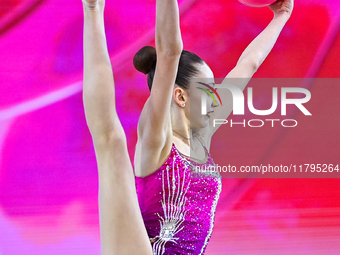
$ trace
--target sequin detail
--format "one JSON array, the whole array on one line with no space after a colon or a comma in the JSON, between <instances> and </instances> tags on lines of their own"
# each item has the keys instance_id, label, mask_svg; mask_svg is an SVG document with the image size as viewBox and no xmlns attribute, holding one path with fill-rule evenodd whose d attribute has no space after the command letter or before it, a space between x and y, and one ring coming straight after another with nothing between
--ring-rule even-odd
<instances>
[{"instance_id":1,"label":"sequin detail","mask_svg":"<svg viewBox=\"0 0 340 255\"><path fill-rule=\"evenodd\" d=\"M136 184L139 203L146 228L150 239L153 240L152 246L154 255L182 254L193 255L198 255L203 254L211 235L213 229L215 212L217 203L221 189L221 179L219 173L206 172L202 174L195 171L195 167L214 166L214 163L209 153L207 162L203 165L190 160L180 153L173 143L169 158L166 161L156 172L146 177L136 177Z\"/></svg>"},{"instance_id":2,"label":"sequin detail","mask_svg":"<svg viewBox=\"0 0 340 255\"><path fill-rule=\"evenodd\" d=\"M188 183L185 182L186 175L185 171L181 182L180 177L180 168L175 166L175 161L173 161L171 181L170 180L169 165L167 165L166 170L162 172L162 186L163 192L162 206L164 215L164 219L158 212L157 214L160 218L160 234L156 237L157 241L153 245L153 253L159 255L163 255L165 251L164 245L169 241L177 243L176 240L179 238L174 236L185 227L181 226L185 219L185 215L187 211L185 210L185 206L187 198L185 196L187 192L190 185L190 179ZM165 171L166 173L166 183L165 180ZM168 191L166 193L166 186Z\"/></svg>"},{"instance_id":3,"label":"sequin detail","mask_svg":"<svg viewBox=\"0 0 340 255\"><path fill-rule=\"evenodd\" d=\"M209 167L208 168L208 170L201 171L199 170L205 169L206 166L202 166L202 164L199 164L193 161L191 161L182 155L183 160L190 164L191 168L191 177L193 178L197 178L214 177L218 179L218 189L215 196L211 210L211 215L212 215L210 223L210 228L207 236L202 247L201 251L199 255L203 254L204 251L207 245L212 233L214 224L214 217L217 205L218 200L221 192L222 185L221 181L221 177L218 171L210 171ZM208 166L213 166L215 167L215 166L214 162L213 164Z\"/></svg>"}]
</instances>

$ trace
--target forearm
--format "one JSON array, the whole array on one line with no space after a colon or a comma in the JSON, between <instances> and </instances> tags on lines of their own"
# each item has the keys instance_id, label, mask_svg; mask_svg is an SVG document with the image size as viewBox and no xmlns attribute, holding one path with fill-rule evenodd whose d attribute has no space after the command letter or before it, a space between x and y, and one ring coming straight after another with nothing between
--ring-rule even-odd
<instances>
[{"instance_id":1,"label":"forearm","mask_svg":"<svg viewBox=\"0 0 340 255\"><path fill-rule=\"evenodd\" d=\"M272 49L276 42L284 26L289 18L289 13L279 13L281 14L276 14L268 26L252 41L244 51L238 61L238 65L244 61L251 63L254 67L256 69L261 65Z\"/></svg>"},{"instance_id":2,"label":"forearm","mask_svg":"<svg viewBox=\"0 0 340 255\"><path fill-rule=\"evenodd\" d=\"M115 109L115 95L112 69L106 44L106 40L104 28L104 4L97 4L97 7L92 8L84 2L84 76L83 99L87 123L91 132L92 136L110 133L113 128L114 118L116 118Z\"/></svg>"},{"instance_id":3,"label":"forearm","mask_svg":"<svg viewBox=\"0 0 340 255\"><path fill-rule=\"evenodd\" d=\"M180 31L179 18L179 13L177 0L157 0L156 5L156 33L155 37L156 41L156 47L157 53L164 53L171 56L182 53L183 45Z\"/></svg>"}]
</instances>

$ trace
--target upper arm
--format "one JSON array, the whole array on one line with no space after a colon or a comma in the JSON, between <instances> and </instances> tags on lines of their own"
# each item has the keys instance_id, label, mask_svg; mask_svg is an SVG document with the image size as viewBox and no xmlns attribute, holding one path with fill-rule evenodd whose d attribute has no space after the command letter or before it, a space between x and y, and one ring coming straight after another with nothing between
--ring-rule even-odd
<instances>
[{"instance_id":1,"label":"upper arm","mask_svg":"<svg viewBox=\"0 0 340 255\"><path fill-rule=\"evenodd\" d=\"M242 91L244 90L253 75L256 71L256 66L251 62L245 61L239 61L235 67L231 70L222 82L222 84L227 84L234 85ZM227 89L221 88L217 90L222 102L222 105L220 105L214 109L214 113L211 116L209 125L210 125L212 136L216 132L220 125L214 125L214 120L217 119L224 120L228 118L233 109L233 102L232 93Z\"/></svg>"},{"instance_id":2,"label":"upper arm","mask_svg":"<svg viewBox=\"0 0 340 255\"><path fill-rule=\"evenodd\" d=\"M158 54L157 59L157 63L150 96L147 101L143 109L138 127L139 131L139 135L144 141L157 147L162 147L168 137L168 128L171 124L170 113L171 100L176 77L180 55L178 54L170 56L163 54Z\"/></svg>"}]
</instances>

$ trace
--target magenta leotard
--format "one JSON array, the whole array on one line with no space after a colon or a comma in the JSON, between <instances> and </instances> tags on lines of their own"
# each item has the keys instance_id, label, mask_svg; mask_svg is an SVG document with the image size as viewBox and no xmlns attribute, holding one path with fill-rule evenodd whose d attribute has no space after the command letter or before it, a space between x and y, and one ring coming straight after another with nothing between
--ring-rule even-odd
<instances>
[{"instance_id":1,"label":"magenta leotard","mask_svg":"<svg viewBox=\"0 0 340 255\"><path fill-rule=\"evenodd\" d=\"M171 152L168 158L160 168L155 172L145 177L135 177L136 183L137 193L143 219L150 239L152 244L154 255L168 255L172 254L191 255L203 254L211 235L214 223L215 211L221 188L221 177L218 171L203 171L211 169L211 166L215 166L210 154L204 146L207 160L205 164L200 164L186 157L179 152L173 143L172 145Z\"/></svg>"}]
</instances>

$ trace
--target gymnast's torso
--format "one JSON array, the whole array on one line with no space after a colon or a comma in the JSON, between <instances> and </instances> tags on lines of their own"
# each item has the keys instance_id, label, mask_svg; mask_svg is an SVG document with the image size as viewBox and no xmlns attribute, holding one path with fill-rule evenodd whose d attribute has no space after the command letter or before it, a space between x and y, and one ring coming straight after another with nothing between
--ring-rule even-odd
<instances>
[{"instance_id":1,"label":"gymnast's torso","mask_svg":"<svg viewBox=\"0 0 340 255\"><path fill-rule=\"evenodd\" d=\"M171 151L169 156L160 168L155 172L145 177L135 177L137 193L142 215L145 225L153 250L153 255L171 255L169 254L194 255L203 254L211 235L214 223L215 211L221 188L221 177L218 171L210 171L215 164L210 154L204 146L207 161L203 164L198 163L183 155L179 152L174 143L172 143Z\"/></svg>"}]
</instances>

